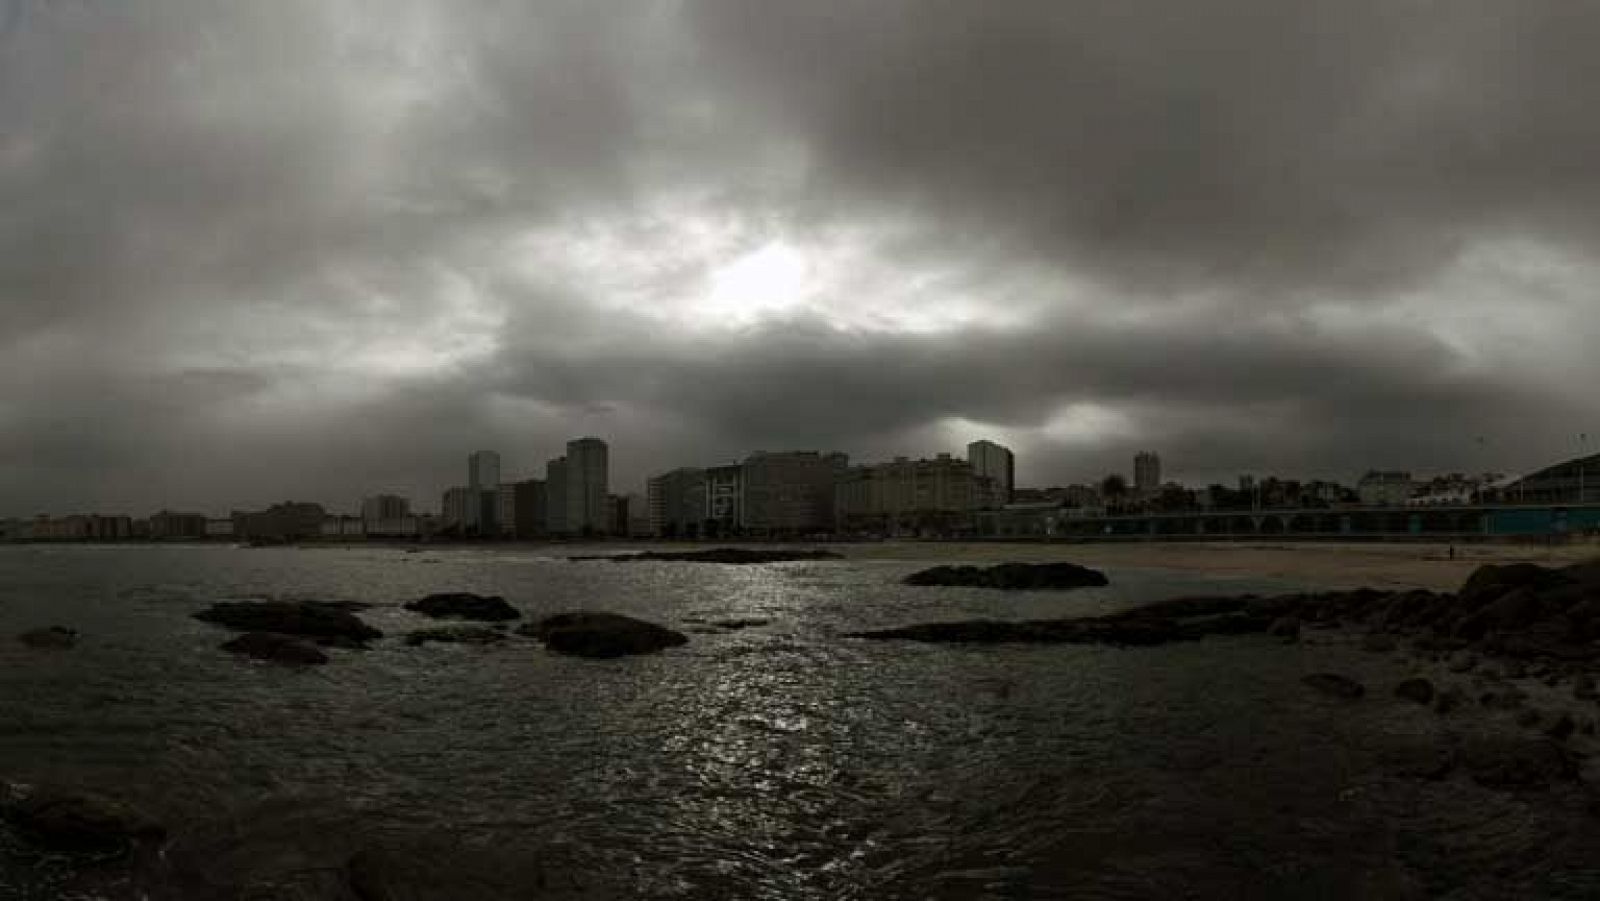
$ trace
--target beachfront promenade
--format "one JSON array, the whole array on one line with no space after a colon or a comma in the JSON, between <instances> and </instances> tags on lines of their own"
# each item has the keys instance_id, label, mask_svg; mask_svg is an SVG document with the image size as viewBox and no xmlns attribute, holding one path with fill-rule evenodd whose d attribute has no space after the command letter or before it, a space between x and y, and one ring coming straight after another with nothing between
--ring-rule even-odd
<instances>
[{"instance_id":1,"label":"beachfront promenade","mask_svg":"<svg viewBox=\"0 0 1600 901\"><path fill-rule=\"evenodd\" d=\"M1600 531L1600 504L1574 505L1485 505L1438 507L1357 507L1326 509L1281 509L1147 513L1091 517L1071 515L1072 511L1060 509L1002 511L984 521L982 530L988 538L1044 537L1091 540L1186 539L1218 540L1269 537L1301 539L1413 539L1456 540L1559 537Z\"/></svg>"}]
</instances>

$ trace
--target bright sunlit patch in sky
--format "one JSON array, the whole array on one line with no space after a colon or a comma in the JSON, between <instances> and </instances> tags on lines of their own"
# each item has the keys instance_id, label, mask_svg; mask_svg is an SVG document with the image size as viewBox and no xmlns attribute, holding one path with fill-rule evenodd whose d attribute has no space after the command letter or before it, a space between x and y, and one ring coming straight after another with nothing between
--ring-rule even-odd
<instances>
[{"instance_id":1,"label":"bright sunlit patch in sky","mask_svg":"<svg viewBox=\"0 0 1600 901\"><path fill-rule=\"evenodd\" d=\"M749 325L770 314L794 311L805 303L813 285L811 267L798 250L780 241L775 241L713 270L709 277L707 295L693 307L695 314L713 322L724 319L734 325Z\"/></svg>"}]
</instances>

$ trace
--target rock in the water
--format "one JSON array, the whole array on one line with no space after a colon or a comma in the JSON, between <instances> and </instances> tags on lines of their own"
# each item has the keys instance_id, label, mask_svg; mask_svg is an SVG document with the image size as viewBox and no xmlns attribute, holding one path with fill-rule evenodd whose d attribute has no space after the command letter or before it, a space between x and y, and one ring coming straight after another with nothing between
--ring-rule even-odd
<instances>
[{"instance_id":1,"label":"rock in the water","mask_svg":"<svg viewBox=\"0 0 1600 901\"><path fill-rule=\"evenodd\" d=\"M1107 577L1099 571L1065 562L1039 564L1007 563L985 568L970 566L938 566L911 574L903 580L905 584L919 586L951 586L992 588L1002 590L1067 590L1085 587L1097 587L1109 584Z\"/></svg>"},{"instance_id":2,"label":"rock in the water","mask_svg":"<svg viewBox=\"0 0 1600 901\"><path fill-rule=\"evenodd\" d=\"M506 641L506 634L492 628L455 627L412 631L405 636L405 643L409 646L420 646L430 642L484 645Z\"/></svg>"},{"instance_id":3,"label":"rock in the water","mask_svg":"<svg viewBox=\"0 0 1600 901\"><path fill-rule=\"evenodd\" d=\"M555 616L518 628L518 633L541 639L549 649L560 653L593 658L608 658L650 653L687 643L687 637L681 633L656 624L613 613L588 611L579 611Z\"/></svg>"},{"instance_id":4,"label":"rock in the water","mask_svg":"<svg viewBox=\"0 0 1600 901\"><path fill-rule=\"evenodd\" d=\"M367 625L352 613L315 602L266 601L262 602L221 602L193 616L197 619L244 632L271 632L305 637L326 645L363 647L367 641L382 637L381 631Z\"/></svg>"},{"instance_id":5,"label":"rock in the water","mask_svg":"<svg viewBox=\"0 0 1600 901\"><path fill-rule=\"evenodd\" d=\"M297 666L322 665L330 660L322 651L289 635L267 632L247 632L221 645L222 650L271 662Z\"/></svg>"},{"instance_id":6,"label":"rock in the water","mask_svg":"<svg viewBox=\"0 0 1600 901\"><path fill-rule=\"evenodd\" d=\"M79 636L78 630L61 626L51 626L22 633L18 637L19 641L30 648L59 650L74 648Z\"/></svg>"},{"instance_id":7,"label":"rock in the water","mask_svg":"<svg viewBox=\"0 0 1600 901\"><path fill-rule=\"evenodd\" d=\"M714 621L711 625L727 630L736 630L767 625L770 620L759 618L739 618Z\"/></svg>"},{"instance_id":8,"label":"rock in the water","mask_svg":"<svg viewBox=\"0 0 1600 901\"><path fill-rule=\"evenodd\" d=\"M521 614L501 597L476 595L471 593L438 593L406 604L404 608L434 618L450 618L494 622L511 620L520 618Z\"/></svg>"},{"instance_id":9,"label":"rock in the water","mask_svg":"<svg viewBox=\"0 0 1600 901\"><path fill-rule=\"evenodd\" d=\"M1460 707L1465 700L1465 696L1459 688L1452 687L1438 693L1435 699L1434 707L1437 713L1442 715L1450 713Z\"/></svg>"},{"instance_id":10,"label":"rock in the water","mask_svg":"<svg viewBox=\"0 0 1600 901\"><path fill-rule=\"evenodd\" d=\"M1496 737L1479 738L1468 742L1463 751L1462 762L1475 781L1486 787L1498 789L1537 789L1546 787L1553 782L1573 779L1577 774L1577 765L1559 743L1546 738Z\"/></svg>"},{"instance_id":11,"label":"rock in the water","mask_svg":"<svg viewBox=\"0 0 1600 901\"><path fill-rule=\"evenodd\" d=\"M1364 696L1365 688L1359 682L1337 674L1327 673L1317 673L1303 677L1301 682L1325 694L1348 700L1355 700Z\"/></svg>"},{"instance_id":12,"label":"rock in the water","mask_svg":"<svg viewBox=\"0 0 1600 901\"><path fill-rule=\"evenodd\" d=\"M841 554L819 549L807 550L719 548L698 551L672 552L652 551L632 554L573 556L568 558L572 562L595 561L628 562L696 562L735 565L748 565L781 562L828 560L843 559Z\"/></svg>"},{"instance_id":13,"label":"rock in the water","mask_svg":"<svg viewBox=\"0 0 1600 901\"><path fill-rule=\"evenodd\" d=\"M1435 695L1434 685L1427 678L1415 677L1404 680L1397 685L1394 692L1397 697L1424 705L1432 704Z\"/></svg>"},{"instance_id":14,"label":"rock in the water","mask_svg":"<svg viewBox=\"0 0 1600 901\"><path fill-rule=\"evenodd\" d=\"M151 819L122 802L98 794L47 790L42 790L0 806L0 814L28 838L41 846L57 852L102 855L122 855L139 847L158 845L165 835L165 830Z\"/></svg>"},{"instance_id":15,"label":"rock in the water","mask_svg":"<svg viewBox=\"0 0 1600 901\"><path fill-rule=\"evenodd\" d=\"M1301 623L1298 618L1290 616L1277 618L1269 627L1267 631L1270 636L1281 638L1289 642L1298 640L1301 629Z\"/></svg>"},{"instance_id":16,"label":"rock in the water","mask_svg":"<svg viewBox=\"0 0 1600 901\"><path fill-rule=\"evenodd\" d=\"M1376 653L1389 653L1395 650L1397 646L1396 642L1391 636L1379 633L1373 633L1364 637L1362 641L1362 649Z\"/></svg>"}]
</instances>

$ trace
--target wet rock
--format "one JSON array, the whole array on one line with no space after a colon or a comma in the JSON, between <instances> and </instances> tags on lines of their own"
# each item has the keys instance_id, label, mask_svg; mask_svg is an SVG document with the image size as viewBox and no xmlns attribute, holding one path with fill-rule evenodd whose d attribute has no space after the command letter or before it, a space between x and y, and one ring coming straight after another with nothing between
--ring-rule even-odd
<instances>
[{"instance_id":1,"label":"wet rock","mask_svg":"<svg viewBox=\"0 0 1600 901\"><path fill-rule=\"evenodd\" d=\"M519 619L521 614L500 596L485 596L469 593L437 593L404 605L406 609L434 618L462 619L491 622Z\"/></svg>"},{"instance_id":2,"label":"wet rock","mask_svg":"<svg viewBox=\"0 0 1600 901\"><path fill-rule=\"evenodd\" d=\"M1448 714L1459 708L1467 700L1459 688L1452 687L1439 692L1436 696L1434 706L1435 711L1441 715Z\"/></svg>"},{"instance_id":3,"label":"wet rock","mask_svg":"<svg viewBox=\"0 0 1600 901\"><path fill-rule=\"evenodd\" d=\"M325 645L364 647L366 642L383 636L380 631L369 626L349 612L313 602L267 601L263 602L222 602L194 615L196 619L244 632L269 632L306 637Z\"/></svg>"},{"instance_id":4,"label":"wet rock","mask_svg":"<svg viewBox=\"0 0 1600 901\"><path fill-rule=\"evenodd\" d=\"M1458 593L1462 607L1468 609L1478 609L1498 599L1516 589L1527 589L1534 591L1570 582L1572 578L1562 572L1533 564L1518 563L1506 565L1485 565L1478 568L1469 578Z\"/></svg>"},{"instance_id":5,"label":"wet rock","mask_svg":"<svg viewBox=\"0 0 1600 901\"><path fill-rule=\"evenodd\" d=\"M322 665L329 662L329 657L317 648L288 635L266 632L248 632L222 644L221 649L237 654L275 663L296 666Z\"/></svg>"},{"instance_id":6,"label":"wet rock","mask_svg":"<svg viewBox=\"0 0 1600 901\"><path fill-rule=\"evenodd\" d=\"M1577 729L1577 725L1574 719L1570 714L1564 713L1546 730L1546 734L1551 738L1557 741L1565 741L1571 737Z\"/></svg>"},{"instance_id":7,"label":"wet rock","mask_svg":"<svg viewBox=\"0 0 1600 901\"><path fill-rule=\"evenodd\" d=\"M1474 655L1463 653L1459 653L1450 660L1448 667L1449 671L1453 673L1466 673L1471 671L1477 667L1479 663L1479 659Z\"/></svg>"},{"instance_id":8,"label":"wet rock","mask_svg":"<svg viewBox=\"0 0 1600 901\"><path fill-rule=\"evenodd\" d=\"M1594 677L1588 674L1584 674L1575 678L1573 686L1573 697L1582 700L1593 700L1600 696L1600 691L1597 687Z\"/></svg>"},{"instance_id":9,"label":"wet rock","mask_svg":"<svg viewBox=\"0 0 1600 901\"><path fill-rule=\"evenodd\" d=\"M62 650L74 647L80 635L77 630L61 626L51 626L21 633L17 636L19 641L27 647L38 649Z\"/></svg>"},{"instance_id":10,"label":"wet rock","mask_svg":"<svg viewBox=\"0 0 1600 901\"><path fill-rule=\"evenodd\" d=\"M1298 618L1291 616L1284 616L1273 621L1267 630L1269 636L1281 638L1288 642L1293 642L1299 639L1302 624Z\"/></svg>"},{"instance_id":11,"label":"wet rock","mask_svg":"<svg viewBox=\"0 0 1600 901\"><path fill-rule=\"evenodd\" d=\"M0 814L32 842L51 851L102 856L121 856L140 848L157 846L166 835L163 827L127 804L100 794L49 789L34 792L25 797L5 800L0 806Z\"/></svg>"},{"instance_id":12,"label":"wet rock","mask_svg":"<svg viewBox=\"0 0 1600 901\"><path fill-rule=\"evenodd\" d=\"M1543 714L1537 709L1530 708L1522 711L1517 718L1518 725L1525 728L1531 728L1536 726L1543 720Z\"/></svg>"},{"instance_id":13,"label":"wet rock","mask_svg":"<svg viewBox=\"0 0 1600 901\"><path fill-rule=\"evenodd\" d=\"M507 640L507 636L501 631L491 628L455 627L412 631L405 636L404 643L409 646L421 646L431 642L481 645L494 644Z\"/></svg>"},{"instance_id":14,"label":"wet rock","mask_svg":"<svg viewBox=\"0 0 1600 901\"><path fill-rule=\"evenodd\" d=\"M658 552L654 551L631 554L578 556L568 557L569 561L577 562L590 561L632 562L696 562L735 565L750 565L780 562L810 561L843 559L841 554L823 550L715 548L705 550L682 552Z\"/></svg>"},{"instance_id":15,"label":"wet rock","mask_svg":"<svg viewBox=\"0 0 1600 901\"><path fill-rule=\"evenodd\" d=\"M1397 697L1427 706L1432 703L1436 693L1433 685L1430 680L1420 677L1415 677L1404 680L1397 685L1394 692Z\"/></svg>"},{"instance_id":16,"label":"wet rock","mask_svg":"<svg viewBox=\"0 0 1600 901\"><path fill-rule=\"evenodd\" d=\"M763 626L768 624L769 620L761 618L738 618L734 619L717 620L710 624L724 630L741 630L746 628Z\"/></svg>"},{"instance_id":17,"label":"wet rock","mask_svg":"<svg viewBox=\"0 0 1600 901\"><path fill-rule=\"evenodd\" d=\"M1362 648L1367 651L1377 653L1390 653L1396 649L1397 643L1391 636L1379 633L1374 633L1365 636L1362 640Z\"/></svg>"},{"instance_id":18,"label":"wet rock","mask_svg":"<svg viewBox=\"0 0 1600 901\"><path fill-rule=\"evenodd\" d=\"M590 611L580 611L555 616L519 628L518 633L541 639L549 649L560 653L591 658L611 658L629 655L651 653L687 643L687 637L681 633L656 624L613 613Z\"/></svg>"},{"instance_id":19,"label":"wet rock","mask_svg":"<svg viewBox=\"0 0 1600 901\"><path fill-rule=\"evenodd\" d=\"M1109 581L1102 572L1066 562L1036 564L1009 563L983 568L972 566L939 566L917 572L905 577L904 584L918 586L949 586L989 588L1003 590L1064 590L1108 585Z\"/></svg>"},{"instance_id":20,"label":"wet rock","mask_svg":"<svg viewBox=\"0 0 1600 901\"><path fill-rule=\"evenodd\" d=\"M1434 781L1446 778L1457 766L1457 753L1454 748L1425 741L1403 744L1382 752L1384 762L1398 777Z\"/></svg>"},{"instance_id":21,"label":"wet rock","mask_svg":"<svg viewBox=\"0 0 1600 901\"><path fill-rule=\"evenodd\" d=\"M1331 673L1317 673L1304 676L1301 681L1305 684L1325 694L1342 699L1353 700L1363 697L1366 691L1362 684L1347 677Z\"/></svg>"},{"instance_id":22,"label":"wet rock","mask_svg":"<svg viewBox=\"0 0 1600 901\"><path fill-rule=\"evenodd\" d=\"M1544 788L1555 782L1571 780L1577 776L1577 765L1559 743L1546 738L1531 739L1514 736L1478 737L1467 742L1462 752L1461 763L1475 782L1489 788L1507 790L1528 790Z\"/></svg>"}]
</instances>

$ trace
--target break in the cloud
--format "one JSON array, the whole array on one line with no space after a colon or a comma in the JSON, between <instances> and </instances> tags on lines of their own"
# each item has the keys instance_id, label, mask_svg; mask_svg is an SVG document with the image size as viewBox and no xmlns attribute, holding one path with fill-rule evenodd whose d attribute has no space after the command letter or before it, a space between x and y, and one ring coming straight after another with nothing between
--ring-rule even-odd
<instances>
[{"instance_id":1,"label":"break in the cloud","mask_svg":"<svg viewBox=\"0 0 1600 901\"><path fill-rule=\"evenodd\" d=\"M0 512L181 506L217 510L297 496L349 507L361 493L399 488L432 504L476 446L501 448L510 474L534 473L573 434L609 437L622 488L654 470L785 446L842 449L860 457L952 450L980 435L1013 443L1029 483L1092 478L1153 446L1178 477L1199 481L1254 470L1349 478L1368 466L1520 470L1573 452L1596 423L1600 121L1593 117L1600 10L1569 2L1460 0L1010 2L656 0L462 4L328 0L255 4L7 0L0 8Z\"/></svg>"}]
</instances>

